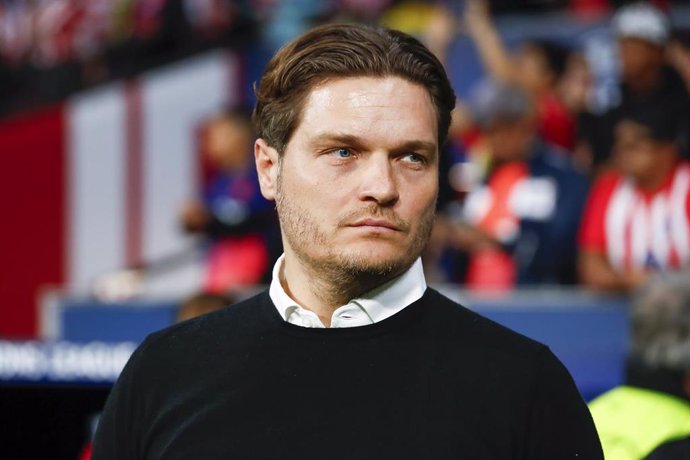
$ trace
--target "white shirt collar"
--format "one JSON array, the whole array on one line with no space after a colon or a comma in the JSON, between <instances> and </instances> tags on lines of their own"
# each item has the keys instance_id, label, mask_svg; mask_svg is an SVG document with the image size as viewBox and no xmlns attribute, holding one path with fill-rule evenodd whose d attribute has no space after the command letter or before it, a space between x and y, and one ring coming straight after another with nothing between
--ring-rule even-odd
<instances>
[{"instance_id":1,"label":"white shirt collar","mask_svg":"<svg viewBox=\"0 0 690 460\"><path fill-rule=\"evenodd\" d=\"M376 323L385 319L395 314L422 297L427 287L420 257L418 258L408 270L401 275L336 309L333 313L331 321L331 327L353 327ZM280 281L280 275L285 255L281 255L274 265L269 292L270 297L281 317L286 321L293 324L306 327L325 327L317 315L301 306L286 293Z\"/></svg>"}]
</instances>

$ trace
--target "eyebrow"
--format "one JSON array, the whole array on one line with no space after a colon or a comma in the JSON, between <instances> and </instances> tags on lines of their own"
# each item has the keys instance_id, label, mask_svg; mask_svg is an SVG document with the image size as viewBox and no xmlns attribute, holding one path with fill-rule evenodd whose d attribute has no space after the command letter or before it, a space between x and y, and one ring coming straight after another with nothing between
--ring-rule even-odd
<instances>
[{"instance_id":1,"label":"eyebrow","mask_svg":"<svg viewBox=\"0 0 690 460\"><path fill-rule=\"evenodd\" d=\"M323 144L337 143L339 144L350 145L354 147L361 147L365 144L362 139L356 136L348 134L332 133L328 133L324 134L318 135L311 140L311 144L317 146ZM438 148L436 143L422 140L411 140L405 141L393 149L395 151L425 151L431 153L437 152Z\"/></svg>"}]
</instances>

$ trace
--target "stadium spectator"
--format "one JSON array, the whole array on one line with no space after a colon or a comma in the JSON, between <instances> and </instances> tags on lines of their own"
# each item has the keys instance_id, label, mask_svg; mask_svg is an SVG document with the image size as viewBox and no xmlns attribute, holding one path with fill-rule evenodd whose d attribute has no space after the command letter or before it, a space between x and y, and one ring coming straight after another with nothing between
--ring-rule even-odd
<instances>
[{"instance_id":1,"label":"stadium spectator","mask_svg":"<svg viewBox=\"0 0 690 460\"><path fill-rule=\"evenodd\" d=\"M217 171L207 186L202 200L193 200L185 204L181 212L181 221L186 231L207 235L212 242L209 248L204 289L210 292L223 292L241 286L258 283L266 274L269 264L269 249L267 238L271 229L277 225L273 206L261 196L251 153L253 134L248 114L239 109L218 115L209 122L205 135L204 153Z\"/></svg>"},{"instance_id":2,"label":"stadium spectator","mask_svg":"<svg viewBox=\"0 0 690 460\"><path fill-rule=\"evenodd\" d=\"M687 443L664 446L650 455L652 451L663 443L690 436L690 337L687 332L690 328L690 272L683 272L654 279L634 299L631 310L631 343L624 384L605 393L592 401L590 407L604 449L605 459L611 460L650 459L658 460L687 459L690 455ZM671 455L683 446L686 450L681 457Z\"/></svg>"},{"instance_id":3,"label":"stadium spectator","mask_svg":"<svg viewBox=\"0 0 690 460\"><path fill-rule=\"evenodd\" d=\"M418 258L428 239L435 212L439 148L445 140L455 96L440 62L419 42L400 32L354 25L331 25L313 29L282 48L270 61L258 87L254 121L260 136L254 147L262 193L277 204L286 253L275 265L270 288L244 302L150 336L134 353L111 392L96 435L94 459L159 458L173 452L179 458L585 458L594 460L603 458L593 423L569 374L546 347L484 319L427 287Z\"/></svg>"},{"instance_id":4,"label":"stadium spectator","mask_svg":"<svg viewBox=\"0 0 690 460\"><path fill-rule=\"evenodd\" d=\"M593 95L596 90L593 76L589 62L585 55L579 51L572 51L568 58L565 70L556 89L562 101L575 118L576 132L575 136L578 140L582 134L583 127L586 127L593 117L592 103ZM591 149L583 142L576 141L572 151L573 162L579 170L591 176L595 173Z\"/></svg>"},{"instance_id":5,"label":"stadium spectator","mask_svg":"<svg viewBox=\"0 0 690 460\"><path fill-rule=\"evenodd\" d=\"M543 139L570 151L574 147L575 137L575 120L557 92L558 83L566 68L569 54L569 50L561 44L551 40L533 39L525 41L515 54L511 54L504 45L490 15L487 0L467 0L464 16L466 28L476 47L490 77L503 84L519 86L533 98L537 117L539 132Z\"/></svg>"},{"instance_id":6,"label":"stadium spectator","mask_svg":"<svg viewBox=\"0 0 690 460\"><path fill-rule=\"evenodd\" d=\"M245 43L254 36L254 11L248 6L225 0L52 0L48 1L0 0L0 106L0 116L36 105L54 102L81 88L116 78L127 77L214 46Z\"/></svg>"},{"instance_id":7,"label":"stadium spectator","mask_svg":"<svg viewBox=\"0 0 690 460\"><path fill-rule=\"evenodd\" d=\"M476 109L479 122L483 128L489 159L487 174L483 182L469 192L463 210L464 223L456 227L453 238L457 245L471 252L467 276L469 285L480 287L520 285L573 283L575 278L576 232L588 186L586 179L574 169L567 155L541 140L537 132L535 109L529 97L520 88L493 84L485 87L479 95Z\"/></svg>"},{"instance_id":8,"label":"stadium spectator","mask_svg":"<svg viewBox=\"0 0 690 460\"><path fill-rule=\"evenodd\" d=\"M176 321L177 323L191 319L220 309L226 306L232 305L238 300L229 294L220 294L201 292L185 299L180 305L178 311Z\"/></svg>"},{"instance_id":9,"label":"stadium spectator","mask_svg":"<svg viewBox=\"0 0 690 460\"><path fill-rule=\"evenodd\" d=\"M589 153L593 165L596 169L608 162L614 142L613 135L617 123L630 112L651 104L663 104L678 115L687 129L690 118L690 98L685 85L678 72L668 65L664 55L670 32L669 21L662 11L647 3L636 3L621 8L613 17L611 28L617 39L621 72L620 76L619 103L600 114L583 121L578 141Z\"/></svg>"},{"instance_id":10,"label":"stadium spectator","mask_svg":"<svg viewBox=\"0 0 690 460\"><path fill-rule=\"evenodd\" d=\"M580 233L579 273L583 284L599 290L630 291L640 285L651 272L677 270L690 264L690 165L680 157L677 142L680 119L662 103L646 107L638 106L635 111L628 111L615 127L614 170L602 174L595 184L588 199Z\"/></svg>"},{"instance_id":11,"label":"stadium spectator","mask_svg":"<svg viewBox=\"0 0 690 460\"><path fill-rule=\"evenodd\" d=\"M650 455L645 458L645 460L686 460L690 455L690 436L683 438L669 441L656 448Z\"/></svg>"}]
</instances>

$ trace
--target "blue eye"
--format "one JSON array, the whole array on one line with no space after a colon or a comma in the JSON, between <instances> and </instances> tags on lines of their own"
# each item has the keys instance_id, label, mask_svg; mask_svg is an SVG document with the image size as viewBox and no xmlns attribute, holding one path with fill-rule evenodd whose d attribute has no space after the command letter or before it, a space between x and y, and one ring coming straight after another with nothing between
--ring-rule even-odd
<instances>
[{"instance_id":1,"label":"blue eye","mask_svg":"<svg viewBox=\"0 0 690 460\"><path fill-rule=\"evenodd\" d=\"M345 148L340 148L334 151L334 153L340 158L349 158L353 155L351 151L349 149Z\"/></svg>"},{"instance_id":2,"label":"blue eye","mask_svg":"<svg viewBox=\"0 0 690 460\"><path fill-rule=\"evenodd\" d=\"M416 153L408 153L407 156L408 160L415 163L423 163L425 160L426 159L422 156Z\"/></svg>"}]
</instances>

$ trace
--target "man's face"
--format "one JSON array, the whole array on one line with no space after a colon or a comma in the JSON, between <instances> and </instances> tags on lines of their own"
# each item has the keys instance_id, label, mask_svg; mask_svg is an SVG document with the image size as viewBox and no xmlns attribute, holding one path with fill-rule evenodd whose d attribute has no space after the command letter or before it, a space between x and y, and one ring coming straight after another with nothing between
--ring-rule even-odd
<instances>
[{"instance_id":1,"label":"man's face","mask_svg":"<svg viewBox=\"0 0 690 460\"><path fill-rule=\"evenodd\" d=\"M300 123L294 132L281 157L261 140L257 141L257 160L263 151L276 160L269 170L257 162L263 193L267 198L276 200L283 235L286 257L295 257L312 270L324 270L334 274L377 275L396 274L409 267L421 253L428 239L432 225L438 186L437 179L438 150L436 114L429 96L423 87L396 77L351 77L327 81L313 89L306 98Z\"/></svg>"},{"instance_id":2,"label":"man's face","mask_svg":"<svg viewBox=\"0 0 690 460\"><path fill-rule=\"evenodd\" d=\"M230 170L243 167L246 163L252 144L252 134L249 126L231 118L223 118L222 117L211 121L208 126L206 137L206 151L210 160L221 168Z\"/></svg>"},{"instance_id":3,"label":"man's face","mask_svg":"<svg viewBox=\"0 0 690 460\"><path fill-rule=\"evenodd\" d=\"M644 127L628 120L624 120L616 125L615 134L614 159L616 165L621 172L639 182L644 182L647 177L655 171L663 144L653 141Z\"/></svg>"},{"instance_id":4,"label":"man's face","mask_svg":"<svg viewBox=\"0 0 690 460\"><path fill-rule=\"evenodd\" d=\"M530 91L542 91L550 86L555 77L552 71L548 66L544 54L539 49L534 46L523 46L517 54L518 77L521 83Z\"/></svg>"},{"instance_id":5,"label":"man's face","mask_svg":"<svg viewBox=\"0 0 690 460\"><path fill-rule=\"evenodd\" d=\"M489 148L494 159L501 162L505 162L521 160L525 159L529 154L536 132L536 127L532 117L526 117L522 119L507 121L497 121L491 124L486 128L485 133Z\"/></svg>"},{"instance_id":6,"label":"man's face","mask_svg":"<svg viewBox=\"0 0 690 460\"><path fill-rule=\"evenodd\" d=\"M658 69L664 64L664 55L663 48L659 46L641 39L629 37L623 37L618 39L618 45L621 67L622 79L626 82L631 82L638 78L643 74L651 69Z\"/></svg>"}]
</instances>

